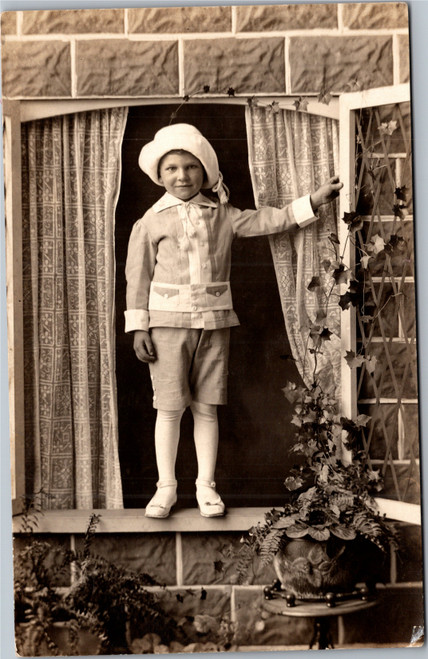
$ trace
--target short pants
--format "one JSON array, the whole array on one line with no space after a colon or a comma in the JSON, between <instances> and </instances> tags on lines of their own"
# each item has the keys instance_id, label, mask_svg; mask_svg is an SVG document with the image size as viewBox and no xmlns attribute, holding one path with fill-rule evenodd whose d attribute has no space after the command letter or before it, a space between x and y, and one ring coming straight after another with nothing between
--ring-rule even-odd
<instances>
[{"instance_id":1,"label":"short pants","mask_svg":"<svg viewBox=\"0 0 428 659\"><path fill-rule=\"evenodd\" d=\"M153 388L153 405L155 409L170 410L178 410L189 406L192 401L216 405L227 404L227 386L230 328L224 328L212 330L163 327L154 327L150 331L157 357L156 361L149 364Z\"/></svg>"}]
</instances>

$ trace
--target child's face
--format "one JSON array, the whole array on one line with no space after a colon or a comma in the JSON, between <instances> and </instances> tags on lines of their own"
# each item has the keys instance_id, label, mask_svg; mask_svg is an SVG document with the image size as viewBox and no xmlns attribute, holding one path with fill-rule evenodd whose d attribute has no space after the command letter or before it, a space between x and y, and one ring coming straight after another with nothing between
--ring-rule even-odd
<instances>
[{"instance_id":1,"label":"child's face","mask_svg":"<svg viewBox=\"0 0 428 659\"><path fill-rule=\"evenodd\" d=\"M159 179L167 191L167 192L184 201L189 199L196 195L200 190L204 181L204 170L200 161L190 153L183 152L178 154L172 153L166 155L161 162L159 170Z\"/></svg>"}]
</instances>

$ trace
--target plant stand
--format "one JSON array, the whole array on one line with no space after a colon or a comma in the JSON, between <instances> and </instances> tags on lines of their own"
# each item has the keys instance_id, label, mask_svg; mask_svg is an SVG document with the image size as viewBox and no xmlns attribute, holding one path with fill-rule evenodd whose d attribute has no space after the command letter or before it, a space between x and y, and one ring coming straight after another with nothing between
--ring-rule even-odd
<instances>
[{"instance_id":1,"label":"plant stand","mask_svg":"<svg viewBox=\"0 0 428 659\"><path fill-rule=\"evenodd\" d=\"M273 596L274 590L267 588L265 592L265 598L263 606L266 610L274 614L292 617L314 618L313 634L308 649L334 649L330 629L331 618L358 612L365 610L377 605L378 601L374 598L356 599L354 594L353 598L342 599L332 594L327 594L325 599L314 601L300 600L292 596L284 594Z\"/></svg>"}]
</instances>

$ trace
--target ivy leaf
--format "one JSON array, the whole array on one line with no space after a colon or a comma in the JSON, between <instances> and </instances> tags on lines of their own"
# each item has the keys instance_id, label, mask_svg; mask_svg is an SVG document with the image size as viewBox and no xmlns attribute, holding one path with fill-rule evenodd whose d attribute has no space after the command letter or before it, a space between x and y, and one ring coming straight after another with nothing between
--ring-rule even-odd
<instances>
[{"instance_id":1,"label":"ivy leaf","mask_svg":"<svg viewBox=\"0 0 428 659\"><path fill-rule=\"evenodd\" d=\"M362 427L366 427L368 422L370 421L372 417L367 415L361 414L359 415L358 415L355 421L355 424L358 428Z\"/></svg>"},{"instance_id":2,"label":"ivy leaf","mask_svg":"<svg viewBox=\"0 0 428 659\"><path fill-rule=\"evenodd\" d=\"M256 97L254 96L247 98L247 103L250 107L254 107L258 105L258 102Z\"/></svg>"},{"instance_id":3,"label":"ivy leaf","mask_svg":"<svg viewBox=\"0 0 428 659\"><path fill-rule=\"evenodd\" d=\"M374 356L370 356L370 357L366 359L366 368L369 374L373 374L375 370L377 362L377 358Z\"/></svg>"},{"instance_id":4,"label":"ivy leaf","mask_svg":"<svg viewBox=\"0 0 428 659\"><path fill-rule=\"evenodd\" d=\"M322 261L321 264L325 271L328 272L331 266L331 261L327 259L326 259Z\"/></svg>"},{"instance_id":5,"label":"ivy leaf","mask_svg":"<svg viewBox=\"0 0 428 659\"><path fill-rule=\"evenodd\" d=\"M407 191L407 189L405 185L401 187L397 187L395 190L395 195L397 199L397 200L406 201L407 197L406 195Z\"/></svg>"},{"instance_id":6,"label":"ivy leaf","mask_svg":"<svg viewBox=\"0 0 428 659\"><path fill-rule=\"evenodd\" d=\"M362 229L364 223L363 219L360 214L354 211L347 213L346 211L344 214L343 221L348 225L348 229L354 232Z\"/></svg>"},{"instance_id":7,"label":"ivy leaf","mask_svg":"<svg viewBox=\"0 0 428 659\"><path fill-rule=\"evenodd\" d=\"M324 89L322 89L319 94L318 97L318 102L323 103L327 105L331 102L332 96L330 92Z\"/></svg>"},{"instance_id":8,"label":"ivy leaf","mask_svg":"<svg viewBox=\"0 0 428 659\"><path fill-rule=\"evenodd\" d=\"M299 477L294 477L290 476L285 479L284 484L289 491L294 491L300 488L303 484L303 480Z\"/></svg>"},{"instance_id":9,"label":"ivy leaf","mask_svg":"<svg viewBox=\"0 0 428 659\"><path fill-rule=\"evenodd\" d=\"M291 417L291 423L297 427L299 427L299 429L302 425L302 421L300 417L296 415L293 415L292 419ZM299 450L296 445L294 448L293 446L293 450Z\"/></svg>"},{"instance_id":10,"label":"ivy leaf","mask_svg":"<svg viewBox=\"0 0 428 659\"><path fill-rule=\"evenodd\" d=\"M374 321L374 317L369 315L363 315L360 317L361 323L362 321L365 325L366 324L370 323Z\"/></svg>"},{"instance_id":11,"label":"ivy leaf","mask_svg":"<svg viewBox=\"0 0 428 659\"><path fill-rule=\"evenodd\" d=\"M331 335L332 337L333 332L332 332L326 327L325 326L319 335L320 339L324 341L330 340Z\"/></svg>"},{"instance_id":12,"label":"ivy leaf","mask_svg":"<svg viewBox=\"0 0 428 659\"><path fill-rule=\"evenodd\" d=\"M184 597L181 594L177 593L176 596L177 601L181 603L185 602L184 601Z\"/></svg>"},{"instance_id":13,"label":"ivy leaf","mask_svg":"<svg viewBox=\"0 0 428 659\"><path fill-rule=\"evenodd\" d=\"M186 95L183 96L183 100L184 102L188 102L190 98L190 96L186 94Z\"/></svg>"},{"instance_id":14,"label":"ivy leaf","mask_svg":"<svg viewBox=\"0 0 428 659\"><path fill-rule=\"evenodd\" d=\"M313 423L316 421L317 417L315 410L310 410L306 415L302 417L302 422L308 424Z\"/></svg>"},{"instance_id":15,"label":"ivy leaf","mask_svg":"<svg viewBox=\"0 0 428 659\"><path fill-rule=\"evenodd\" d=\"M296 383L289 381L286 386L282 390L284 395L290 403L294 404L301 397L302 393L302 389L296 385Z\"/></svg>"},{"instance_id":16,"label":"ivy leaf","mask_svg":"<svg viewBox=\"0 0 428 659\"><path fill-rule=\"evenodd\" d=\"M360 288L359 283L355 284L353 279L350 284L349 289L343 294L339 296L339 306L344 310L348 309L350 305L357 306L361 298L361 292Z\"/></svg>"},{"instance_id":17,"label":"ivy leaf","mask_svg":"<svg viewBox=\"0 0 428 659\"><path fill-rule=\"evenodd\" d=\"M273 101L270 106L271 107L271 111L275 114L278 114L280 111L280 107L278 102L277 101Z\"/></svg>"},{"instance_id":18,"label":"ivy leaf","mask_svg":"<svg viewBox=\"0 0 428 659\"><path fill-rule=\"evenodd\" d=\"M307 111L308 104L308 100L300 96L293 104L296 110L297 111L301 110L302 111Z\"/></svg>"},{"instance_id":19,"label":"ivy leaf","mask_svg":"<svg viewBox=\"0 0 428 659\"><path fill-rule=\"evenodd\" d=\"M228 96L230 97L234 97L235 95L235 89L231 87L230 86L227 92Z\"/></svg>"},{"instance_id":20,"label":"ivy leaf","mask_svg":"<svg viewBox=\"0 0 428 659\"><path fill-rule=\"evenodd\" d=\"M333 233L331 233L328 237L331 243L340 245L340 242L338 237L337 234Z\"/></svg>"},{"instance_id":21,"label":"ivy leaf","mask_svg":"<svg viewBox=\"0 0 428 659\"><path fill-rule=\"evenodd\" d=\"M395 131L397 128L397 124L398 122L396 120L392 120L388 122L383 122L378 128L379 131L381 135L387 135L391 136Z\"/></svg>"},{"instance_id":22,"label":"ivy leaf","mask_svg":"<svg viewBox=\"0 0 428 659\"><path fill-rule=\"evenodd\" d=\"M361 355L356 355L354 351L350 350L352 351L346 351L346 355L344 358L350 368L359 367L365 362L365 357Z\"/></svg>"},{"instance_id":23,"label":"ivy leaf","mask_svg":"<svg viewBox=\"0 0 428 659\"><path fill-rule=\"evenodd\" d=\"M373 254L377 254L384 250L385 246L385 242L383 238L378 234L377 234L371 239L370 243L372 246L372 250Z\"/></svg>"},{"instance_id":24,"label":"ivy leaf","mask_svg":"<svg viewBox=\"0 0 428 659\"><path fill-rule=\"evenodd\" d=\"M395 204L393 207L393 212L394 216L401 218L399 219L403 219L407 216L407 211L405 205L401 204Z\"/></svg>"},{"instance_id":25,"label":"ivy leaf","mask_svg":"<svg viewBox=\"0 0 428 659\"><path fill-rule=\"evenodd\" d=\"M396 251L403 251L406 247L406 242L403 237L396 234L392 234L388 242L385 247L385 252L392 253Z\"/></svg>"},{"instance_id":26,"label":"ivy leaf","mask_svg":"<svg viewBox=\"0 0 428 659\"><path fill-rule=\"evenodd\" d=\"M333 270L332 276L335 281L337 285L348 282L352 275L352 273L343 263Z\"/></svg>"},{"instance_id":27,"label":"ivy leaf","mask_svg":"<svg viewBox=\"0 0 428 659\"><path fill-rule=\"evenodd\" d=\"M367 269L368 268L368 264L371 257L370 255L366 254L360 258L360 263L363 269Z\"/></svg>"},{"instance_id":28,"label":"ivy leaf","mask_svg":"<svg viewBox=\"0 0 428 659\"><path fill-rule=\"evenodd\" d=\"M204 93L209 93L210 89L210 86L208 85L204 85L203 90Z\"/></svg>"},{"instance_id":29,"label":"ivy leaf","mask_svg":"<svg viewBox=\"0 0 428 659\"><path fill-rule=\"evenodd\" d=\"M321 286L321 282L319 277L317 276L313 276L310 282L307 287L307 288L309 291L313 291L317 289L317 288Z\"/></svg>"},{"instance_id":30,"label":"ivy leaf","mask_svg":"<svg viewBox=\"0 0 428 659\"><path fill-rule=\"evenodd\" d=\"M200 600L202 600L202 601L207 599L207 591L202 587L201 589Z\"/></svg>"}]
</instances>

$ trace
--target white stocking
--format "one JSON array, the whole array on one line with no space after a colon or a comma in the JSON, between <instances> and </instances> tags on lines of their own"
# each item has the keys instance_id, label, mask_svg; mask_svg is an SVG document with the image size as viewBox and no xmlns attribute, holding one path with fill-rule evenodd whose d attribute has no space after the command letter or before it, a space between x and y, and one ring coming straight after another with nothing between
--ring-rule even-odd
<instances>
[{"instance_id":1,"label":"white stocking","mask_svg":"<svg viewBox=\"0 0 428 659\"><path fill-rule=\"evenodd\" d=\"M217 406L193 401L191 405L191 409L194 420L194 437L198 466L198 480L214 481L214 478L217 456L219 431L218 431Z\"/></svg>"},{"instance_id":2,"label":"white stocking","mask_svg":"<svg viewBox=\"0 0 428 659\"><path fill-rule=\"evenodd\" d=\"M175 480L175 466L180 433L180 424L184 409L171 411L158 409L155 430L155 447L159 481L161 482Z\"/></svg>"}]
</instances>

